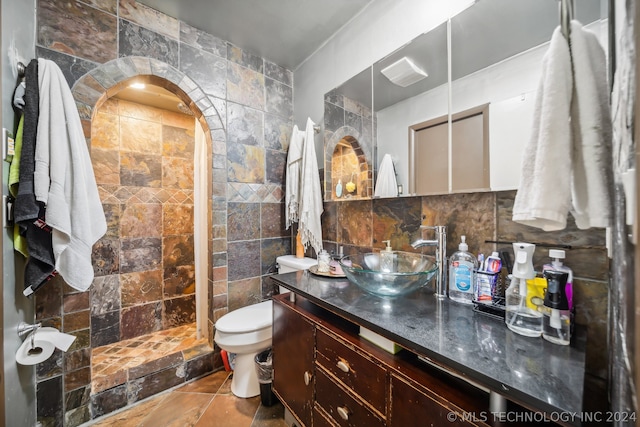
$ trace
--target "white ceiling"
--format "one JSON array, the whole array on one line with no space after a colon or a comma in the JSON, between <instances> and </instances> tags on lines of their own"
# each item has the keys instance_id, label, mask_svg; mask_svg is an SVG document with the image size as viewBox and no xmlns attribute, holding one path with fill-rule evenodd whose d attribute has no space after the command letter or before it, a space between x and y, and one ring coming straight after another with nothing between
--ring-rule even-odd
<instances>
[{"instance_id":1,"label":"white ceiling","mask_svg":"<svg viewBox=\"0 0 640 427\"><path fill-rule=\"evenodd\" d=\"M337 31L373 0L137 0L141 3L224 40L228 41L248 52L258 55L290 70L294 70Z\"/></svg>"}]
</instances>

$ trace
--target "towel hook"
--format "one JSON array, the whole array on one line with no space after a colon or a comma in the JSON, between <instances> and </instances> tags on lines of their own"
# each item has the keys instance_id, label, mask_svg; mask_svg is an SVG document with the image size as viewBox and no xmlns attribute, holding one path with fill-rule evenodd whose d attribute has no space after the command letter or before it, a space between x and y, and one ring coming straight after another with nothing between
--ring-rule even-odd
<instances>
[{"instance_id":1,"label":"towel hook","mask_svg":"<svg viewBox=\"0 0 640 427\"><path fill-rule=\"evenodd\" d=\"M565 38L569 41L570 33L570 23L574 18L575 5L574 0L560 0L560 22L561 30Z\"/></svg>"},{"instance_id":2,"label":"towel hook","mask_svg":"<svg viewBox=\"0 0 640 427\"><path fill-rule=\"evenodd\" d=\"M21 78L25 77L26 72L26 68L23 62L18 62L16 66L17 68L18 77Z\"/></svg>"}]
</instances>

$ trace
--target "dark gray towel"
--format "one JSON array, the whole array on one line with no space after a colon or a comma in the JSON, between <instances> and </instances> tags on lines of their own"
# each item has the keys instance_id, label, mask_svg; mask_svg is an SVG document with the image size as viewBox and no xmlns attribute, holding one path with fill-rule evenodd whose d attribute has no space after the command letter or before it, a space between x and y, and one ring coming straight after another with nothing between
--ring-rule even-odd
<instances>
[{"instance_id":1,"label":"dark gray towel","mask_svg":"<svg viewBox=\"0 0 640 427\"><path fill-rule=\"evenodd\" d=\"M24 112L23 144L20 161L18 194L15 201L15 221L19 224L21 233L25 236L29 255L25 268L24 295L29 295L45 283L55 274L55 260L52 247L51 229L46 225L44 204L36 201L34 191L35 151L39 110L38 60L32 59L26 69L25 79L26 85L24 99L25 103Z\"/></svg>"},{"instance_id":2,"label":"dark gray towel","mask_svg":"<svg viewBox=\"0 0 640 427\"><path fill-rule=\"evenodd\" d=\"M26 85L24 99L25 102L24 111L23 143L20 161L19 178L19 188L14 207L15 222L22 224L27 221L32 221L38 217L40 209L35 199L34 188L35 154L35 150L39 109L38 64L38 60L33 58L27 66L25 74L25 81Z\"/></svg>"}]
</instances>

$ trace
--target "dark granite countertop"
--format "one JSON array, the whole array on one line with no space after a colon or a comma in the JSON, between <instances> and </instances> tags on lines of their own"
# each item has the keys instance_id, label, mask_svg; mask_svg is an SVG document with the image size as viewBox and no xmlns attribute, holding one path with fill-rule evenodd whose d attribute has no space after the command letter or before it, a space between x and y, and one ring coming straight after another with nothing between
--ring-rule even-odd
<instances>
[{"instance_id":1,"label":"dark granite countertop","mask_svg":"<svg viewBox=\"0 0 640 427\"><path fill-rule=\"evenodd\" d=\"M429 286L403 297L384 298L367 294L346 279L328 278L313 275L308 270L271 276L280 284L320 306L381 335L420 355L425 356L435 363L533 410L545 411L553 419L563 416L564 423L577 423L572 414L580 414L582 410L585 363L584 339L572 339L571 346L561 346L550 343L542 338L527 338L514 333L507 328L502 320L474 311L472 307L447 300L437 300Z\"/></svg>"}]
</instances>

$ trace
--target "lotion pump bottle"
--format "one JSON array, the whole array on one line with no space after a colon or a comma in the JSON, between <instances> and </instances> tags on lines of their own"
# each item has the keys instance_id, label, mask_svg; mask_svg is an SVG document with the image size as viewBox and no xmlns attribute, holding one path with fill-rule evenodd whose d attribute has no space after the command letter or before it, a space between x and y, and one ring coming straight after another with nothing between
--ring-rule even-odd
<instances>
[{"instance_id":1,"label":"lotion pump bottle","mask_svg":"<svg viewBox=\"0 0 640 427\"><path fill-rule=\"evenodd\" d=\"M532 261L535 245L528 243L519 243L513 243L513 248L515 256L511 282L505 293L506 301L506 314L505 321L509 329L521 335L531 337L538 337L542 335L543 329L543 317L542 313L527 307L527 280L535 278L535 273Z\"/></svg>"},{"instance_id":2,"label":"lotion pump bottle","mask_svg":"<svg viewBox=\"0 0 640 427\"><path fill-rule=\"evenodd\" d=\"M451 255L449 263L449 298L454 301L467 304L472 304L474 296L475 272L478 268L478 261L472 254L468 252L468 246L466 242L466 236L462 235L460 245L459 243L458 251Z\"/></svg>"},{"instance_id":3,"label":"lotion pump bottle","mask_svg":"<svg viewBox=\"0 0 640 427\"><path fill-rule=\"evenodd\" d=\"M394 271L394 254L392 249L390 245L390 240L386 240L382 242L386 244L386 248L380 252L380 268L382 272L390 273Z\"/></svg>"}]
</instances>

